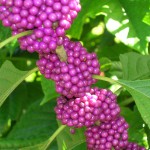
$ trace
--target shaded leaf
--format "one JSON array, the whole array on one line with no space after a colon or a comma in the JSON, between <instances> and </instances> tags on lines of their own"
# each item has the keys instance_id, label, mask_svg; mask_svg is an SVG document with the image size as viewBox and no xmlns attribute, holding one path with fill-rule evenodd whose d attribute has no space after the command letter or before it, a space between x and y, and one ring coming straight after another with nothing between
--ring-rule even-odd
<instances>
[{"instance_id":1,"label":"shaded leaf","mask_svg":"<svg viewBox=\"0 0 150 150\"><path fill-rule=\"evenodd\" d=\"M100 62L101 68L100 66L101 71L105 71L104 72L110 69L112 64L111 60L106 57L102 57L100 60Z\"/></svg>"},{"instance_id":2,"label":"shaded leaf","mask_svg":"<svg viewBox=\"0 0 150 150\"><path fill-rule=\"evenodd\" d=\"M145 130L147 135L147 139L149 146L150 149L150 131L147 125L146 124Z\"/></svg>"},{"instance_id":3,"label":"shaded leaf","mask_svg":"<svg viewBox=\"0 0 150 150\"><path fill-rule=\"evenodd\" d=\"M2 24L2 22L0 22L0 29L1 33L2 33L4 34L0 34L0 42L4 40L10 36L11 36L11 32L10 28L5 28Z\"/></svg>"},{"instance_id":4,"label":"shaded leaf","mask_svg":"<svg viewBox=\"0 0 150 150\"><path fill-rule=\"evenodd\" d=\"M19 47L17 40L14 40L13 42L6 45L4 45L6 46L2 48L0 52L0 57L6 56L8 52L12 55L16 48ZM4 27L2 24L2 22L0 22L0 34L1 32L0 37L0 42L1 42L5 40L10 37L11 37L11 29L9 28Z\"/></svg>"},{"instance_id":5,"label":"shaded leaf","mask_svg":"<svg viewBox=\"0 0 150 150\"><path fill-rule=\"evenodd\" d=\"M75 150L85 150L86 148L86 143L85 142L79 145L72 149Z\"/></svg>"},{"instance_id":6,"label":"shaded leaf","mask_svg":"<svg viewBox=\"0 0 150 150\"><path fill-rule=\"evenodd\" d=\"M64 132L62 132L57 136L58 150L63 150L61 149L66 150L71 150L83 143L85 142L85 138L84 133L85 129L83 128L76 128L75 130L75 134L71 134L70 132L70 128L68 127L67 127L62 131Z\"/></svg>"},{"instance_id":7,"label":"shaded leaf","mask_svg":"<svg viewBox=\"0 0 150 150\"><path fill-rule=\"evenodd\" d=\"M44 98L41 103L41 105L42 105L47 102L54 98L58 97L60 95L56 92L55 87L55 82L51 80L49 80L45 78L42 76L41 79L41 83L44 94Z\"/></svg>"},{"instance_id":8,"label":"shaded leaf","mask_svg":"<svg viewBox=\"0 0 150 150\"><path fill-rule=\"evenodd\" d=\"M25 85L26 84L22 84L16 88L13 93L9 96L7 100L2 106L0 109L0 132L2 135L6 133L6 135L8 131L11 127L11 122L13 121L17 121L20 117L21 113L22 115L22 110L24 106L24 103L27 102L28 98L27 100L27 89Z\"/></svg>"},{"instance_id":9,"label":"shaded leaf","mask_svg":"<svg viewBox=\"0 0 150 150\"><path fill-rule=\"evenodd\" d=\"M117 76L118 78L122 78L123 74L123 69L121 63L118 61L113 61L112 64L111 69L109 71L110 74L114 76Z\"/></svg>"},{"instance_id":10,"label":"shaded leaf","mask_svg":"<svg viewBox=\"0 0 150 150\"><path fill-rule=\"evenodd\" d=\"M57 123L55 118L56 118L55 114L53 109L55 104L55 101L51 101L51 103L48 103L42 106L41 107L39 101L36 102L30 106L26 113L22 116L20 120L14 127L7 137L5 138L0 139L0 149L5 148L21 148L38 144L47 140L53 133L57 128Z\"/></svg>"},{"instance_id":11,"label":"shaded leaf","mask_svg":"<svg viewBox=\"0 0 150 150\"><path fill-rule=\"evenodd\" d=\"M128 133L129 137L129 141L138 142L140 145L143 141L143 138L145 133L144 130L143 126L144 122L143 119L142 119L140 114L136 108L135 107L133 111L130 109L126 107L122 107L121 110L121 115L123 115L128 123L129 125Z\"/></svg>"},{"instance_id":12,"label":"shaded leaf","mask_svg":"<svg viewBox=\"0 0 150 150\"><path fill-rule=\"evenodd\" d=\"M27 110L28 107L38 99L39 99L43 98L43 94L40 86L40 82L37 82L35 81L31 83L24 82L19 85L9 96L2 106L1 105L0 112L0 132L1 136L6 136L10 132L13 127L19 120L22 115L23 112Z\"/></svg>"},{"instance_id":13,"label":"shaded leaf","mask_svg":"<svg viewBox=\"0 0 150 150\"><path fill-rule=\"evenodd\" d=\"M73 23L71 29L67 32L74 38L79 39L81 35L84 23L86 18L89 17L95 17L97 13L105 14L106 25L108 30L117 37L125 44L141 52L147 52L147 45L149 41L150 33L149 34L150 26L144 23L143 19L146 13L149 12L149 4L150 4L149 0L140 1L138 0L132 0L134 1L128 0L127 1L121 0L105 0L107 1L99 0L92 1L88 0L81 0L82 9L78 16Z\"/></svg>"},{"instance_id":14,"label":"shaded leaf","mask_svg":"<svg viewBox=\"0 0 150 150\"><path fill-rule=\"evenodd\" d=\"M38 69L36 68L31 69L33 70L25 71L21 71L14 67L10 61L5 61L5 63L1 66L0 71L0 107L6 99L15 88L28 76L32 73L36 71Z\"/></svg>"}]
</instances>

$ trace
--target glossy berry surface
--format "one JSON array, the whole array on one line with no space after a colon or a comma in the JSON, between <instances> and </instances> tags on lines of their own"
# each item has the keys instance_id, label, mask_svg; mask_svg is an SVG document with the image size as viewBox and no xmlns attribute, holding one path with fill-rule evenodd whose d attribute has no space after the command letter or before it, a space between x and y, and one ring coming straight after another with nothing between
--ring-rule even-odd
<instances>
[{"instance_id":1,"label":"glossy berry surface","mask_svg":"<svg viewBox=\"0 0 150 150\"><path fill-rule=\"evenodd\" d=\"M3 25L9 27L14 31L21 29L27 29L25 30L32 29L41 27L50 28L54 28L54 29L58 28L65 29L69 29L73 21L76 17L78 12L80 11L81 7L78 0L32 0L0 0L0 20L2 20Z\"/></svg>"},{"instance_id":2,"label":"glossy berry surface","mask_svg":"<svg viewBox=\"0 0 150 150\"><path fill-rule=\"evenodd\" d=\"M112 150L113 147L116 150L120 150L126 147L128 143L128 132L127 134L128 125L123 117L119 116L116 120L108 122L109 123L101 123L100 126L95 126L87 128L85 133L87 145L87 149L90 150Z\"/></svg>"},{"instance_id":3,"label":"glossy berry surface","mask_svg":"<svg viewBox=\"0 0 150 150\"><path fill-rule=\"evenodd\" d=\"M3 25L12 29L12 35L15 35L24 31L31 30L33 30L33 34L26 36L23 37L18 40L20 45L21 50L26 50L31 53L35 52L35 51L39 53L47 53L52 50L56 49L57 45L59 45L60 38L64 36L65 34L65 30L68 30L76 17L81 8L79 0L23 0L0 0L0 20L2 20Z\"/></svg>"},{"instance_id":4,"label":"glossy berry surface","mask_svg":"<svg viewBox=\"0 0 150 150\"><path fill-rule=\"evenodd\" d=\"M86 93L85 96L78 98L67 99L66 97L62 96L57 99L57 106L55 107L55 111L57 115L57 119L61 120L62 124L66 124L66 125L71 127L73 126L78 128L84 126L89 127L93 125L98 121L99 122L108 122L114 119L119 115L120 111L119 107L116 103L116 96L110 91L103 89L95 89L97 90L91 89L91 93ZM105 95L105 100L104 97L104 92L108 94L109 95ZM109 99L109 104L107 104L107 102ZM106 103L108 107L103 107L106 106ZM113 104L113 109L112 107ZM103 96L103 100L102 98Z\"/></svg>"},{"instance_id":5,"label":"glossy berry surface","mask_svg":"<svg viewBox=\"0 0 150 150\"><path fill-rule=\"evenodd\" d=\"M130 142L126 145L128 146L123 150L147 150L145 148L141 146L136 143L132 142Z\"/></svg>"},{"instance_id":6,"label":"glossy berry surface","mask_svg":"<svg viewBox=\"0 0 150 150\"><path fill-rule=\"evenodd\" d=\"M93 73L94 74L100 74L100 65L98 61L97 57L95 53L88 53L84 47L82 46L80 42L73 42L71 41L67 38L65 38L63 42L63 50L66 54L66 60L62 61L58 54L57 55L54 51L48 54L42 54L41 53L40 58L37 62L37 66L38 66L40 71L46 78L54 80L56 85L56 91L61 94L69 98L83 96L85 93L90 91L90 86L95 83L96 83L96 80L92 78Z\"/></svg>"},{"instance_id":7,"label":"glossy berry surface","mask_svg":"<svg viewBox=\"0 0 150 150\"><path fill-rule=\"evenodd\" d=\"M55 51L57 47L58 46L62 44L62 37L57 35L53 29L43 28L40 28L33 30L33 32L31 35L25 36L21 38L20 37L18 41L20 45L20 47L22 50L26 50L31 53L36 52L40 54L43 53L47 54L51 52L51 51ZM13 32L13 34L18 34L15 32ZM63 33L64 35L64 32Z\"/></svg>"}]
</instances>

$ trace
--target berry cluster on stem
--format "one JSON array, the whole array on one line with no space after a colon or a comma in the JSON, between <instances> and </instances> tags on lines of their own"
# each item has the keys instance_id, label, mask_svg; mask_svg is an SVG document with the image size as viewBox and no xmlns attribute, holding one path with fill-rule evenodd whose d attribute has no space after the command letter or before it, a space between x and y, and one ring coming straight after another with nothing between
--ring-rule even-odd
<instances>
[{"instance_id":1,"label":"berry cluster on stem","mask_svg":"<svg viewBox=\"0 0 150 150\"><path fill-rule=\"evenodd\" d=\"M74 134L75 132L74 128L80 128L84 126L86 127L85 133L87 145L87 149L92 150L112 150L112 148L116 150L144 150L146 149L134 143L128 142L128 125L124 118L120 114L120 108L117 102L117 96L108 89L102 89L95 87L91 87L97 80L93 78L93 75L100 75L100 65L97 57L95 53L89 53L85 47L79 42L72 41L65 35L65 31L69 29L81 8L79 0L0 0L0 19L5 27L11 27L13 36L24 31L32 30L33 32L29 35L24 36L19 38L18 41L22 50L26 50L31 53L36 52L39 54L39 59L36 63L41 73L48 79L55 80L56 90L61 96L57 98L57 105L55 108L57 119L61 121L63 124L73 128L69 131Z\"/></svg>"}]
</instances>

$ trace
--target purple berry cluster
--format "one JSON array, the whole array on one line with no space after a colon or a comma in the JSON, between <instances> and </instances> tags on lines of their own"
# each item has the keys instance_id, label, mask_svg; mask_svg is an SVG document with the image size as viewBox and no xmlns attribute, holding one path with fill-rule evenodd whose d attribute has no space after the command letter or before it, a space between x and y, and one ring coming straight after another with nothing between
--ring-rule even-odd
<instances>
[{"instance_id":1,"label":"purple berry cluster","mask_svg":"<svg viewBox=\"0 0 150 150\"><path fill-rule=\"evenodd\" d=\"M143 147L138 145L137 143L130 142L126 145L128 146L123 150L147 150Z\"/></svg>"},{"instance_id":2,"label":"purple berry cluster","mask_svg":"<svg viewBox=\"0 0 150 150\"><path fill-rule=\"evenodd\" d=\"M57 104L55 108L57 119L61 121L65 125L71 127L70 133L75 134L75 128L80 128L84 126L86 127L85 133L88 150L112 150L112 148L116 150L144 150L146 149L134 143L128 142L128 125L124 118L120 114L120 108L117 102L117 96L107 89L100 89L96 87L91 87L97 80L92 78L93 74L98 75L100 74L100 65L97 57L95 53L88 53L81 43L72 41L65 35L65 31L70 28L73 21L76 17L81 8L79 0L0 0L0 19L4 26L12 28L12 34L15 35L24 31L33 30L32 34L22 37L18 39L21 49L29 51L31 53L36 51L39 55L39 59L36 63L40 72L48 79L55 81L56 90L61 96L57 98Z\"/></svg>"},{"instance_id":3,"label":"purple berry cluster","mask_svg":"<svg viewBox=\"0 0 150 150\"><path fill-rule=\"evenodd\" d=\"M103 89L99 89L95 88L96 89L91 89L91 92L87 93L82 97L73 99L73 98L68 100L66 97L62 96L57 99L57 106L55 107L55 111L59 120L61 120L62 124L67 124L67 126L71 127L75 127L77 128L82 127L84 126L89 127L93 125L97 122L109 122L112 120L113 120L119 116L120 110L120 109L117 103L116 102L116 95L114 95L111 91Z\"/></svg>"},{"instance_id":4,"label":"purple berry cluster","mask_svg":"<svg viewBox=\"0 0 150 150\"><path fill-rule=\"evenodd\" d=\"M96 80L92 78L92 75L95 74L99 75L100 73L100 66L97 57L95 53L88 53L84 47L82 46L80 42L72 42L66 37L64 40L62 47L64 52L66 52L66 60L61 62L61 58L55 53L46 54L42 54L41 53L40 58L37 62L37 66L38 66L40 71L46 78L54 80L56 84L56 91L61 94L69 98L76 97L80 97L84 95L85 93L90 91L90 86L95 83L96 83Z\"/></svg>"},{"instance_id":5,"label":"purple berry cluster","mask_svg":"<svg viewBox=\"0 0 150 150\"><path fill-rule=\"evenodd\" d=\"M40 53L38 54L44 53L48 54L49 53L52 51L55 51L57 47L58 46L62 44L63 40L62 36L63 36L65 32L63 30L61 31L57 34L54 29L49 28L45 28L41 27L42 28L34 29L34 30L32 34L30 35L19 38L20 48L23 50L29 50L27 51L31 53L35 52ZM15 32L12 33L16 34Z\"/></svg>"},{"instance_id":6,"label":"purple berry cluster","mask_svg":"<svg viewBox=\"0 0 150 150\"><path fill-rule=\"evenodd\" d=\"M88 127L86 130L85 134L86 138L87 146L89 150L112 150L113 147L116 150L120 150L127 147L128 141L128 132L127 134L128 125L123 117L119 116L116 120L111 121L107 123L101 123L100 126L96 126Z\"/></svg>"},{"instance_id":7,"label":"purple berry cluster","mask_svg":"<svg viewBox=\"0 0 150 150\"><path fill-rule=\"evenodd\" d=\"M28 50L29 52L33 52L35 51L40 52L46 49L48 50L46 52L51 50L55 50L57 46L56 46L59 42L59 38L65 35L65 30L69 29L70 28L73 21L77 16L77 15L81 8L79 1L80 0L23 0L0 0L0 20L2 20L3 25L11 28L13 32L11 33L14 35L27 30L34 30L33 34L24 37L19 39L20 47L24 50Z\"/></svg>"},{"instance_id":8,"label":"purple berry cluster","mask_svg":"<svg viewBox=\"0 0 150 150\"><path fill-rule=\"evenodd\" d=\"M53 28L62 29L66 30L69 29L73 21L77 16L77 13L80 11L81 7L79 3L79 0L0 0L0 20L2 20L3 25L7 27L11 27L12 31L17 31L21 29L25 29L25 30L43 27L48 28Z\"/></svg>"}]
</instances>

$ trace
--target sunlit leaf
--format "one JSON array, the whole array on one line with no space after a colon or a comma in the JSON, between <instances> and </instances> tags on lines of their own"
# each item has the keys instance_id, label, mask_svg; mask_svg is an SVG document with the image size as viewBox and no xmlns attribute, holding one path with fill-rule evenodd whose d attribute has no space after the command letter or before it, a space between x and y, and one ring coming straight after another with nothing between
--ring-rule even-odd
<instances>
[{"instance_id":1,"label":"sunlit leaf","mask_svg":"<svg viewBox=\"0 0 150 150\"><path fill-rule=\"evenodd\" d=\"M93 0L95 1L87 0L79 0L81 1L81 5L82 7L81 11L78 15L78 16L75 20L71 27L72 28L68 31L68 35L69 34L74 38L79 39L81 35L83 27L86 17L95 17L97 13L99 13L102 8L103 5L106 5L109 0L105 1L101 0Z\"/></svg>"},{"instance_id":2,"label":"sunlit leaf","mask_svg":"<svg viewBox=\"0 0 150 150\"><path fill-rule=\"evenodd\" d=\"M147 51L148 42L150 41L149 36L150 38L150 31L149 33L150 27L142 21L147 11L149 11L149 7L150 1L148 0L138 1L140 0L125 0L127 1L121 0L111 0L107 5L108 10L107 11L106 21L106 25L109 31L115 35L120 40L125 44L141 52L142 52L146 53Z\"/></svg>"}]
</instances>

